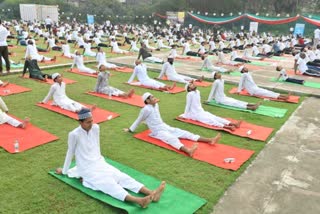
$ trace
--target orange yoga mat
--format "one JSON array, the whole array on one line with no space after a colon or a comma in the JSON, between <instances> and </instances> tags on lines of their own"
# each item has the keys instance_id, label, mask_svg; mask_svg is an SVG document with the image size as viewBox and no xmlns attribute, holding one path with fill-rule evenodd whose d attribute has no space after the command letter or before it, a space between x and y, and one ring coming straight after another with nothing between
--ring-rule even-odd
<instances>
[{"instance_id":1,"label":"orange yoga mat","mask_svg":"<svg viewBox=\"0 0 320 214\"><path fill-rule=\"evenodd\" d=\"M21 93L31 91L32 89L27 88L17 85L10 83L8 85L4 87L0 87L0 96L7 96L9 95Z\"/></svg>"},{"instance_id":2,"label":"orange yoga mat","mask_svg":"<svg viewBox=\"0 0 320 214\"><path fill-rule=\"evenodd\" d=\"M175 57L176 60L190 61L195 62L199 62L202 60L200 58L188 57Z\"/></svg>"},{"instance_id":3,"label":"orange yoga mat","mask_svg":"<svg viewBox=\"0 0 320 214\"><path fill-rule=\"evenodd\" d=\"M207 87L212 85L212 83L204 81L199 82L201 81L194 81L194 84L199 87ZM167 76L163 76L162 79L162 80L166 81L170 81L172 80L168 80Z\"/></svg>"},{"instance_id":4,"label":"orange yoga mat","mask_svg":"<svg viewBox=\"0 0 320 214\"><path fill-rule=\"evenodd\" d=\"M57 58L56 60L46 60L42 62L39 63L43 64L54 64L58 63L58 62Z\"/></svg>"},{"instance_id":5,"label":"orange yoga mat","mask_svg":"<svg viewBox=\"0 0 320 214\"><path fill-rule=\"evenodd\" d=\"M114 69L110 69L118 72L128 73L132 73L133 72L133 68L125 67L118 67Z\"/></svg>"},{"instance_id":6,"label":"orange yoga mat","mask_svg":"<svg viewBox=\"0 0 320 214\"><path fill-rule=\"evenodd\" d=\"M118 102L125 103L131 105L140 107L144 107L145 104L144 103L141 96L134 94L132 97L128 98L123 98L115 96L113 96L109 97L108 95L95 92L86 92L86 94L87 94L99 97L110 100L113 100Z\"/></svg>"},{"instance_id":7,"label":"orange yoga mat","mask_svg":"<svg viewBox=\"0 0 320 214\"><path fill-rule=\"evenodd\" d=\"M255 65L249 64L245 64L245 68L246 67L251 70L261 70L263 67Z\"/></svg>"},{"instance_id":8,"label":"orange yoga mat","mask_svg":"<svg viewBox=\"0 0 320 214\"><path fill-rule=\"evenodd\" d=\"M188 123L199 126L214 130L222 130L227 132L233 135L235 135L261 141L266 141L267 139L272 133L274 129L272 128L265 127L252 124L245 121L242 121L240 127L233 131L229 129L222 128L210 125L197 121L180 117L177 117L176 119L183 122ZM234 123L238 121L231 118L225 118L228 120Z\"/></svg>"},{"instance_id":9,"label":"orange yoga mat","mask_svg":"<svg viewBox=\"0 0 320 214\"><path fill-rule=\"evenodd\" d=\"M113 119L120 116L119 114L102 109L101 109L97 107L93 112L92 111L94 123L99 123ZM36 105L40 107L44 108L48 110L56 112L71 118L78 120L78 118L77 113L73 112L60 108L61 107L51 105L52 101L49 101L49 102L45 104L37 103ZM93 106L91 105L81 103L85 106L89 108Z\"/></svg>"},{"instance_id":10,"label":"orange yoga mat","mask_svg":"<svg viewBox=\"0 0 320 214\"><path fill-rule=\"evenodd\" d=\"M301 97L297 96L290 96L288 100L282 100L268 97L258 96L253 96L256 97L268 99L274 101L284 102L293 103L297 103L299 102L299 98ZM240 93L240 95L247 96L251 96L246 90L242 90ZM235 94L237 92L237 88L233 88L228 92L231 94Z\"/></svg>"},{"instance_id":11,"label":"orange yoga mat","mask_svg":"<svg viewBox=\"0 0 320 214\"><path fill-rule=\"evenodd\" d=\"M54 84L54 81L51 79L47 79L46 83L45 81L43 81L33 78L29 78L28 76L24 76L25 79L29 79L37 81L43 83L50 84L50 85ZM77 81L69 79L63 77L63 82L65 82L67 84L72 84L77 82Z\"/></svg>"},{"instance_id":12,"label":"orange yoga mat","mask_svg":"<svg viewBox=\"0 0 320 214\"><path fill-rule=\"evenodd\" d=\"M71 70L66 70L69 72L82 75L87 76L88 76L92 77L97 78L97 74L92 74L84 72L80 72L77 68L73 68L71 72Z\"/></svg>"},{"instance_id":13,"label":"orange yoga mat","mask_svg":"<svg viewBox=\"0 0 320 214\"><path fill-rule=\"evenodd\" d=\"M19 152L23 152L24 151L35 147L41 145L54 141L58 139L59 138L41 129L34 126L30 123L28 123L25 129L19 128L14 127L8 124L1 124L0 127L0 146L10 153L15 153L14 144L16 139L19 143ZM21 121L20 119L17 120Z\"/></svg>"},{"instance_id":14,"label":"orange yoga mat","mask_svg":"<svg viewBox=\"0 0 320 214\"><path fill-rule=\"evenodd\" d=\"M169 93L174 94L182 92L186 91L185 90L184 88L180 87L177 86L172 89L173 90L166 91L155 88L149 87L143 85L142 86L140 82L136 81L136 82L129 83L125 83L133 86L142 87L140 88L145 88L153 90L165 92Z\"/></svg>"},{"instance_id":15,"label":"orange yoga mat","mask_svg":"<svg viewBox=\"0 0 320 214\"><path fill-rule=\"evenodd\" d=\"M239 148L222 144L208 145L210 144L199 142L198 147L194 154L193 159L199 160L213 165L222 168L226 169L235 170L239 169L241 165L247 161L254 153L254 151ZM151 131L147 130L133 136L136 138L144 141L164 148L169 150L174 151L183 155L187 155L186 154L157 139L153 138L149 136L150 132ZM195 142L188 140L182 139L181 142L187 147L191 147ZM227 163L223 160L227 158L234 158L235 161L231 163Z\"/></svg>"}]
</instances>

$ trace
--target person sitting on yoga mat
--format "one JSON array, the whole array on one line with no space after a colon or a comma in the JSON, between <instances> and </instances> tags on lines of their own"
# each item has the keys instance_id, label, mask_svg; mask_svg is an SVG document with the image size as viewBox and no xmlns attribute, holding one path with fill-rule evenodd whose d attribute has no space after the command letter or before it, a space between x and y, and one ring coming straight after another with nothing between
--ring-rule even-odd
<instances>
[{"instance_id":1,"label":"person sitting on yoga mat","mask_svg":"<svg viewBox=\"0 0 320 214\"><path fill-rule=\"evenodd\" d=\"M228 129L234 131L235 129L240 127L241 121L237 122L238 123L233 123L230 121L212 114L211 113L204 110L201 104L201 99L200 92L197 88L195 84L191 82L186 85L187 95L186 100L186 104L184 114L180 115L179 117L193 120L201 122L209 125L223 128Z\"/></svg>"},{"instance_id":2,"label":"person sitting on yoga mat","mask_svg":"<svg viewBox=\"0 0 320 214\"><path fill-rule=\"evenodd\" d=\"M110 72L107 72L107 67L104 65L100 65L99 67L99 71L100 71L98 75L96 84L95 89L94 91L98 93L106 94L110 96L118 96L124 98L132 97L134 93L134 89L130 89L128 92L124 92L120 90L109 85Z\"/></svg>"},{"instance_id":3,"label":"person sitting on yoga mat","mask_svg":"<svg viewBox=\"0 0 320 214\"><path fill-rule=\"evenodd\" d=\"M68 148L63 168L56 168L56 174L61 174L68 175L71 177L81 177L83 186L91 189L100 191L111 196L112 197L121 201L131 202L136 203L145 209L151 202L157 202L159 201L164 190L165 190L166 182L162 181L160 185L154 190L150 190L144 185L106 162L100 151L100 128L98 124L94 124L93 121L92 114L89 109L82 109L78 114L79 122L79 126L69 133L68 138ZM127 189L135 193L141 193L145 195L144 197L133 196L124 189ZM70 165L73 158L75 156L76 166L70 169Z\"/></svg>"},{"instance_id":4,"label":"person sitting on yoga mat","mask_svg":"<svg viewBox=\"0 0 320 214\"><path fill-rule=\"evenodd\" d=\"M298 84L302 84L303 85L305 81L305 80L296 79L294 78L290 78L286 72L286 70L281 66L277 66L276 69L278 71L280 71L280 74L278 78L277 79L277 80L281 79L282 81L294 83Z\"/></svg>"},{"instance_id":5,"label":"person sitting on yoga mat","mask_svg":"<svg viewBox=\"0 0 320 214\"><path fill-rule=\"evenodd\" d=\"M97 74L97 71L94 70L85 66L83 58L83 55L80 54L80 51L76 50L75 51L75 55L73 60L73 64L72 64L70 69L72 72L72 70L75 65L78 69L80 73L81 72L93 74Z\"/></svg>"},{"instance_id":6,"label":"person sitting on yoga mat","mask_svg":"<svg viewBox=\"0 0 320 214\"><path fill-rule=\"evenodd\" d=\"M214 79L214 81L212 85L212 88L208 97L207 102L214 100L219 104L221 104L231 106L238 108L252 110L254 111L255 110L259 107L260 103L254 104L238 100L235 99L230 97L227 97L224 92L224 80L222 80L222 76L221 74L217 72L213 72L212 75L212 76Z\"/></svg>"},{"instance_id":7,"label":"person sitting on yoga mat","mask_svg":"<svg viewBox=\"0 0 320 214\"><path fill-rule=\"evenodd\" d=\"M72 112L79 112L82 108L86 108L83 105L71 99L67 96L65 91L66 85L63 81L63 80L62 76L58 73L54 73L53 75L52 73L52 78L55 83L51 86L49 91L47 95L41 103L47 103L51 97L53 97L53 101L52 105L55 105Z\"/></svg>"},{"instance_id":8,"label":"person sitting on yoga mat","mask_svg":"<svg viewBox=\"0 0 320 214\"><path fill-rule=\"evenodd\" d=\"M268 97L281 100L287 100L289 99L289 95L285 95L278 93L276 93L272 91L258 87L254 81L253 78L249 72L248 68L244 66L240 66L239 70L242 74L241 73L241 78L239 83L237 93L239 93L244 89L248 91L248 92L251 96L255 96Z\"/></svg>"},{"instance_id":9,"label":"person sitting on yoga mat","mask_svg":"<svg viewBox=\"0 0 320 214\"><path fill-rule=\"evenodd\" d=\"M12 117L8 115L7 114L9 110L8 109L5 103L0 96L0 125L3 124L8 123L10 125L14 127L21 128L26 128L27 123L31 120L28 118L26 118L21 122ZM4 134L3 132L2 134Z\"/></svg>"},{"instance_id":10,"label":"person sitting on yoga mat","mask_svg":"<svg viewBox=\"0 0 320 214\"><path fill-rule=\"evenodd\" d=\"M158 63L162 64L165 62L162 59L155 57L154 58L150 52L152 52L152 50L148 49L144 43L142 42L141 41L141 46L139 50L139 53L137 59L139 60L141 56L143 60L144 61L154 63Z\"/></svg>"},{"instance_id":11,"label":"person sitting on yoga mat","mask_svg":"<svg viewBox=\"0 0 320 214\"><path fill-rule=\"evenodd\" d=\"M29 78L32 78L37 79L43 81L47 81L47 77L48 79L52 79L51 75L42 73L40 68L39 67L36 59L32 59L29 55L25 61L23 72L21 77L25 77L24 76L28 69L29 74Z\"/></svg>"},{"instance_id":12,"label":"person sitting on yoga mat","mask_svg":"<svg viewBox=\"0 0 320 214\"><path fill-rule=\"evenodd\" d=\"M207 54L203 55L202 54L201 58L203 61L203 63L201 67L201 70L207 70L212 72L213 71L217 71L223 73L229 73L232 71L227 69L226 68L214 66L211 62Z\"/></svg>"},{"instance_id":13,"label":"person sitting on yoga mat","mask_svg":"<svg viewBox=\"0 0 320 214\"><path fill-rule=\"evenodd\" d=\"M187 83L191 81L195 81L196 80L201 82L203 79L204 78L199 79L195 79L188 76L182 75L177 73L174 66L173 61L174 63L174 58L170 56L169 56L167 62L163 64L162 69L157 79L161 79L164 75L167 76L168 80L169 80L182 83Z\"/></svg>"},{"instance_id":14,"label":"person sitting on yoga mat","mask_svg":"<svg viewBox=\"0 0 320 214\"><path fill-rule=\"evenodd\" d=\"M191 141L210 143L208 144L213 145L218 142L221 137L220 134L212 138L206 138L181 129L172 127L166 124L162 119L160 113L158 104L159 100L154 97L151 93L147 92L143 94L142 99L145 104L146 105L142 108L138 117L135 121L130 127L123 130L126 132L134 132L140 123L144 121L147 125L151 132L150 136L160 140L176 149L181 151L192 157L194 153L198 147L198 143L193 144L193 146L189 148L180 142L179 138L193 140Z\"/></svg>"},{"instance_id":15,"label":"person sitting on yoga mat","mask_svg":"<svg viewBox=\"0 0 320 214\"><path fill-rule=\"evenodd\" d=\"M144 86L154 88L165 91L172 90L176 85L176 83L175 83L171 86L169 86L163 83L150 78L147 73L147 68L143 63L142 65L141 60L137 60L135 61L135 65L136 65L132 74L129 80L128 79L128 83L132 83L135 78L136 75L137 77L139 82Z\"/></svg>"}]
</instances>

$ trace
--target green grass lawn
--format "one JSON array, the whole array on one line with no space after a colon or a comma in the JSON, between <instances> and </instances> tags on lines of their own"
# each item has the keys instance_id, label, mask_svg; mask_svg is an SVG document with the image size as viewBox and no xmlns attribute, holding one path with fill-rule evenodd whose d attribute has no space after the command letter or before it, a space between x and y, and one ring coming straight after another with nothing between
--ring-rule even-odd
<instances>
[{"instance_id":1,"label":"green grass lawn","mask_svg":"<svg viewBox=\"0 0 320 214\"><path fill-rule=\"evenodd\" d=\"M30 117L33 124L59 137L59 140L15 155L10 154L0 148L0 167L1 171L0 188L1 197L0 204L0 213L124 213L124 212L93 199L57 180L48 174L49 170L63 165L67 147L67 136L69 132L78 126L78 122L66 117L35 106L36 102L41 101L48 92L50 85L20 78L16 75L2 76L1 80L32 88L31 92L14 95L3 98L8 105L10 113L20 118ZM67 93L70 98L86 103L96 104L101 108L119 113L121 117L100 124L101 134L101 152L105 156L149 175L204 198L209 202L196 213L203 214L211 213L213 207L228 188L246 168L256 156L264 148L265 143L235 136L222 132L222 138L221 143L255 151L255 155L236 172L219 168L175 153L135 139L132 134L122 132L122 129L131 125L138 115L140 108L87 95L83 92L93 90L96 79L65 72L65 68L52 70L44 71L49 73L58 72L63 73L66 78L72 79L79 82L67 86ZM186 93L181 93L174 95L153 91L154 96L160 98L160 109L164 121L170 125L188 130L206 137L215 136L218 132L177 121L173 118L184 112ZM205 109L219 116L242 119L255 124L275 128L275 133L285 122L300 104L293 104L265 101L263 105L289 109L285 118L273 118L242 112L235 111L204 105ZM111 85L126 91L131 87L123 83L129 79L131 74L112 72ZM256 102L261 100L256 98L231 95L233 97L251 102ZM207 97L211 88L199 88L204 101ZM135 88L137 94L142 95L147 89ZM144 131L147 127L140 125L136 132ZM228 91L233 85L226 85L224 90ZM154 72L149 72L152 77L159 75Z\"/></svg>"}]
</instances>

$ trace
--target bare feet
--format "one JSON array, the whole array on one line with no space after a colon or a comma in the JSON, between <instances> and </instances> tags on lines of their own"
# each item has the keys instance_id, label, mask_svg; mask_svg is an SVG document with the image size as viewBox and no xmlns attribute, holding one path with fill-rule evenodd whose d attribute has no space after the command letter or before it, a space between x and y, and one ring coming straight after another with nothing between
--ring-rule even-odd
<instances>
[{"instance_id":1,"label":"bare feet","mask_svg":"<svg viewBox=\"0 0 320 214\"><path fill-rule=\"evenodd\" d=\"M193 144L193 145L189 150L188 155L191 157L193 157L194 153L197 149L198 147L198 143L197 143Z\"/></svg>"},{"instance_id":2,"label":"bare feet","mask_svg":"<svg viewBox=\"0 0 320 214\"><path fill-rule=\"evenodd\" d=\"M211 142L208 144L213 145L217 143L218 143L221 138L221 134L219 133L215 136L217 137L212 138Z\"/></svg>"},{"instance_id":3,"label":"bare feet","mask_svg":"<svg viewBox=\"0 0 320 214\"><path fill-rule=\"evenodd\" d=\"M132 97L135 92L135 90L134 89L130 89L128 95L128 97Z\"/></svg>"},{"instance_id":4,"label":"bare feet","mask_svg":"<svg viewBox=\"0 0 320 214\"><path fill-rule=\"evenodd\" d=\"M151 203L153 199L153 195L150 195L142 198L140 198L142 199L138 202L141 207L143 208L147 208L150 203Z\"/></svg>"},{"instance_id":5,"label":"bare feet","mask_svg":"<svg viewBox=\"0 0 320 214\"><path fill-rule=\"evenodd\" d=\"M54 56L51 60L52 61L56 61L56 58L58 57Z\"/></svg>"},{"instance_id":6,"label":"bare feet","mask_svg":"<svg viewBox=\"0 0 320 214\"><path fill-rule=\"evenodd\" d=\"M236 123L235 122L235 127L238 128L239 128L241 124L241 123L244 121L240 120Z\"/></svg>"},{"instance_id":7,"label":"bare feet","mask_svg":"<svg viewBox=\"0 0 320 214\"><path fill-rule=\"evenodd\" d=\"M175 88L176 87L176 83L175 81L171 87L169 87L169 90L171 90Z\"/></svg>"},{"instance_id":8,"label":"bare feet","mask_svg":"<svg viewBox=\"0 0 320 214\"><path fill-rule=\"evenodd\" d=\"M30 120L31 119L27 117L22 121L21 128L25 129Z\"/></svg>"},{"instance_id":9,"label":"bare feet","mask_svg":"<svg viewBox=\"0 0 320 214\"><path fill-rule=\"evenodd\" d=\"M154 202L158 202L159 201L164 190L166 185L166 182L164 181L162 181L159 187L154 191L153 196L153 200Z\"/></svg>"}]
</instances>

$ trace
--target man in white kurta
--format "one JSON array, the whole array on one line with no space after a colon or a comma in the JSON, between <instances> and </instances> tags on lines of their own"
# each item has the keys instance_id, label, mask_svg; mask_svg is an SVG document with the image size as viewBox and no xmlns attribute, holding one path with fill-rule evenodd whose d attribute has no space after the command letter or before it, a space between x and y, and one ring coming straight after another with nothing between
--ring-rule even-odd
<instances>
[{"instance_id":1,"label":"man in white kurta","mask_svg":"<svg viewBox=\"0 0 320 214\"><path fill-rule=\"evenodd\" d=\"M208 55L204 54L206 55L202 55L201 58L203 61L203 63L201 67L201 70L216 71L223 73L227 73L231 71L227 69L226 68L214 66L211 62L208 56Z\"/></svg>"},{"instance_id":2,"label":"man in white kurta","mask_svg":"<svg viewBox=\"0 0 320 214\"><path fill-rule=\"evenodd\" d=\"M71 99L67 96L65 91L66 87L66 85L63 81L62 77L59 73L56 73L52 74L52 79L53 79L55 83L51 86L49 92L42 102L40 103L46 103L51 99L49 98L53 97L53 101L52 105L56 105L64 109L74 112L79 112L82 108L86 108L83 105Z\"/></svg>"},{"instance_id":3,"label":"man in white kurta","mask_svg":"<svg viewBox=\"0 0 320 214\"><path fill-rule=\"evenodd\" d=\"M192 78L187 76L178 74L175 69L174 64L173 66L174 58L172 57L168 57L168 62L164 63L162 67L161 73L159 74L158 79L160 79L165 75L167 76L168 80L174 81L176 82L185 83L185 84L191 81L196 80Z\"/></svg>"},{"instance_id":4,"label":"man in white kurta","mask_svg":"<svg viewBox=\"0 0 320 214\"><path fill-rule=\"evenodd\" d=\"M258 108L259 104L250 104L247 102L242 101L229 97L226 96L224 92L224 80L222 80L221 75L220 73L214 72L213 72L212 76L213 74L214 81L212 85L212 89L211 90L207 101L209 102L214 99L218 104L221 104L238 108L244 109L255 110Z\"/></svg>"},{"instance_id":5,"label":"man in white kurta","mask_svg":"<svg viewBox=\"0 0 320 214\"><path fill-rule=\"evenodd\" d=\"M83 185L88 188L101 191L121 201L129 201L137 203L142 207L146 208L150 202L160 200L161 194L165 187L165 182L162 182L160 186L154 191L148 189L141 183L107 163L101 154L100 147L100 129L98 125L93 123L92 115L89 109L83 109L78 114L80 126L69 133L68 140L68 149L64 164L63 169L59 168L56 171L57 174L64 174L70 177L81 177L83 180ZM131 191L136 193L140 192L146 195L145 197L136 197L129 194L125 189L131 190ZM72 160L75 155L76 167L69 169Z\"/></svg>"},{"instance_id":6,"label":"man in white kurta","mask_svg":"<svg viewBox=\"0 0 320 214\"><path fill-rule=\"evenodd\" d=\"M197 148L197 142L190 148L188 148L181 143L179 139L180 138L188 139L194 141L200 141L212 144L217 143L221 136L217 136L214 138L205 138L187 131L177 128L172 127L163 122L160 113L159 108L158 101L153 95L147 92L141 97L146 105L142 108L138 117L135 121L130 127L129 129L125 129L125 131L134 132L140 123L142 123L144 120L151 132L150 136L154 138L158 139L171 146L178 150L184 151L187 155L192 156Z\"/></svg>"},{"instance_id":7,"label":"man in white kurta","mask_svg":"<svg viewBox=\"0 0 320 214\"><path fill-rule=\"evenodd\" d=\"M240 123L235 124L225 119L214 115L204 110L201 104L201 100L200 91L198 91L196 86L192 83L187 84L187 92L186 104L184 114L180 115L180 117L197 121L214 126L234 130L239 127Z\"/></svg>"},{"instance_id":8,"label":"man in white kurta","mask_svg":"<svg viewBox=\"0 0 320 214\"><path fill-rule=\"evenodd\" d=\"M250 95L255 96L268 97L276 99L278 99L286 100L290 97L287 95L281 95L280 93L276 93L272 91L258 87L254 81L251 74L249 72L247 67L241 66L239 69L242 74L241 75L240 81L239 83L237 92L240 93L243 89L247 90Z\"/></svg>"},{"instance_id":9,"label":"man in white kurta","mask_svg":"<svg viewBox=\"0 0 320 214\"><path fill-rule=\"evenodd\" d=\"M98 52L96 56L96 60L98 64L97 68L98 66L98 68L102 65L106 66L109 69L114 69L120 67L116 65L111 63L108 63L106 59L106 55L102 48L100 47L98 47Z\"/></svg>"},{"instance_id":10,"label":"man in white kurta","mask_svg":"<svg viewBox=\"0 0 320 214\"><path fill-rule=\"evenodd\" d=\"M175 85L171 87L168 86L163 83L160 82L150 78L147 73L147 68L143 63L142 65L141 60L136 60L135 63L136 65L134 69L133 73L130 78L129 77L128 83L132 83L136 76L137 76L138 80L141 84L141 85L145 86L162 90L167 90L172 89Z\"/></svg>"},{"instance_id":11,"label":"man in white kurta","mask_svg":"<svg viewBox=\"0 0 320 214\"><path fill-rule=\"evenodd\" d=\"M29 122L29 118L27 118L22 122L19 121L12 117L7 114L9 110L8 109L5 103L0 96L0 125L6 123L14 127L21 128L25 128L27 123ZM3 132L2 134L4 134Z\"/></svg>"},{"instance_id":12,"label":"man in white kurta","mask_svg":"<svg viewBox=\"0 0 320 214\"><path fill-rule=\"evenodd\" d=\"M74 60L73 58L73 63L71 67L71 71L75 65L76 65L76 66L80 72L88 73L92 74L96 74L98 72L94 70L85 66L84 64L83 57L77 49L75 52Z\"/></svg>"},{"instance_id":13,"label":"man in white kurta","mask_svg":"<svg viewBox=\"0 0 320 214\"><path fill-rule=\"evenodd\" d=\"M110 96L117 96L126 98L130 97L134 94L134 90L132 89L130 90L126 93L120 90L109 85L110 72L107 72L107 67L103 65L100 65L99 70L100 71L98 75L96 84L95 89L94 91L98 93L106 94Z\"/></svg>"}]
</instances>

